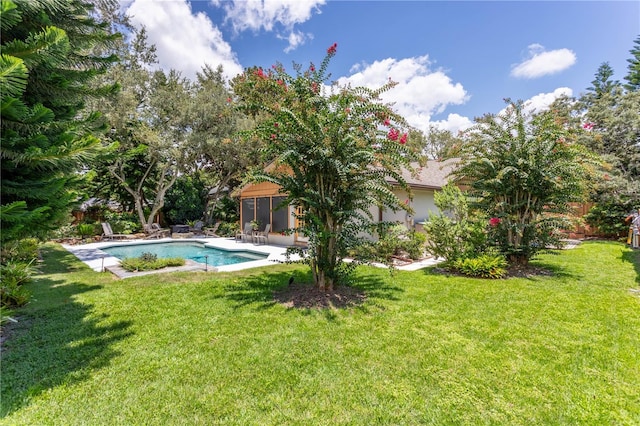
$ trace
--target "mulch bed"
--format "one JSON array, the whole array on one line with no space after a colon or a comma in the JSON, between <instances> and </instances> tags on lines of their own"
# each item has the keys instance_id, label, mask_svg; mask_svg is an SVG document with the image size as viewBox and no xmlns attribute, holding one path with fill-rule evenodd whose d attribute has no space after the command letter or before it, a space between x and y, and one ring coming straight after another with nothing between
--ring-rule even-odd
<instances>
[{"instance_id":1,"label":"mulch bed","mask_svg":"<svg viewBox=\"0 0 640 426\"><path fill-rule=\"evenodd\" d=\"M289 308L308 309L345 308L361 305L365 301L366 297L364 292L356 288L344 286L339 286L330 292L321 291L311 284L293 283L283 289L274 293L274 299L279 303Z\"/></svg>"}]
</instances>

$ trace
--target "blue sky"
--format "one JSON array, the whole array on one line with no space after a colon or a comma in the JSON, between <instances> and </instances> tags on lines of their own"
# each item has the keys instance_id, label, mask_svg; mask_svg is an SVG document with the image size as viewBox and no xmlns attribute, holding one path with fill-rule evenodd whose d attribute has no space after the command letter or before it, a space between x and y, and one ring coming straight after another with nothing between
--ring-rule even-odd
<instances>
[{"instance_id":1,"label":"blue sky","mask_svg":"<svg viewBox=\"0 0 640 426\"><path fill-rule=\"evenodd\" d=\"M330 66L333 81L377 87L390 78L401 83L385 97L413 126L425 130L431 125L455 131L467 127L477 115L499 112L504 107L503 97L530 101L531 108L542 109L560 94L579 96L590 84L599 65L607 60L620 80L625 76L633 42L640 33L640 1L568 2L476 1L346 1L300 0L229 1L213 0L121 0L122 8L131 14L134 25L146 27L151 41L158 48L159 67L179 69L186 77L193 77L203 64L222 65L230 77L253 65L268 67L279 61L289 70L293 61L305 65L312 61L319 64L330 44L338 43L338 51Z\"/></svg>"}]
</instances>

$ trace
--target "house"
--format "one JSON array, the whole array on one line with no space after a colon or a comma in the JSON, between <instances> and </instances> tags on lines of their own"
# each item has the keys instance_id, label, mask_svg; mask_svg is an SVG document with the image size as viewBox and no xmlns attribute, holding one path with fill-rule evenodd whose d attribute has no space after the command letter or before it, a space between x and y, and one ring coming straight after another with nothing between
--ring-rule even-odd
<instances>
[{"instance_id":1,"label":"house","mask_svg":"<svg viewBox=\"0 0 640 426\"><path fill-rule=\"evenodd\" d=\"M273 244L290 245L306 244L304 236L298 234L288 235L282 235L286 229L297 227L294 206L280 206L285 199L286 194L282 193L280 186L268 182L247 185L240 190L240 223L244 224L254 220L259 221L261 230L267 223L271 223L271 231L269 235L269 242ZM414 216L410 216L403 211L395 212L381 209L376 206L372 207L371 212L374 218L379 222L385 221L405 223L409 227L415 227L421 229L420 223L428 218L430 213L437 211L434 200L434 193L445 185L448 181L448 177L456 163L455 159L441 161L429 160L425 166L413 165L419 173L413 177L409 171L403 171L402 175L411 189L413 196L413 200L409 200L408 194L398 186L393 190L401 201L406 200L414 210ZM390 180L391 185L398 183Z\"/></svg>"}]
</instances>

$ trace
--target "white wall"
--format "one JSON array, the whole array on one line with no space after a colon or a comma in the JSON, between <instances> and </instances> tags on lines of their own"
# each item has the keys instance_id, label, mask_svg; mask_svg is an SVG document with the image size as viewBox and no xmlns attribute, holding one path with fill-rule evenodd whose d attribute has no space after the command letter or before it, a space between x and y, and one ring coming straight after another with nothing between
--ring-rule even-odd
<instances>
[{"instance_id":1,"label":"white wall","mask_svg":"<svg viewBox=\"0 0 640 426\"><path fill-rule=\"evenodd\" d=\"M382 217L383 221L397 221L411 225L418 224L428 219L431 213L439 212L434 201L434 190L430 189L413 189L413 200L409 202L414 211L413 217L409 216L403 211L394 212L390 210L385 210ZM401 202L403 202L408 199L407 193L402 190L394 190L394 192Z\"/></svg>"}]
</instances>

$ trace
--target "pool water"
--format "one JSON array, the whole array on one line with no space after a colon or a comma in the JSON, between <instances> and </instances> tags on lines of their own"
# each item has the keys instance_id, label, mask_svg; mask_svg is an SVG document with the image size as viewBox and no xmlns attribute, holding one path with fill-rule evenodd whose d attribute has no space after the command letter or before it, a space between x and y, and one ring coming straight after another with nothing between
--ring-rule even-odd
<instances>
[{"instance_id":1,"label":"pool water","mask_svg":"<svg viewBox=\"0 0 640 426\"><path fill-rule=\"evenodd\" d=\"M144 253L151 253L155 254L160 258L178 257L195 261L204 264L205 262L210 266L219 266L230 265L250 261L267 259L267 255L250 252L234 252L204 246L204 244L193 242L181 242L179 243L163 243L141 244L108 247L101 250L119 259L138 257Z\"/></svg>"}]
</instances>

